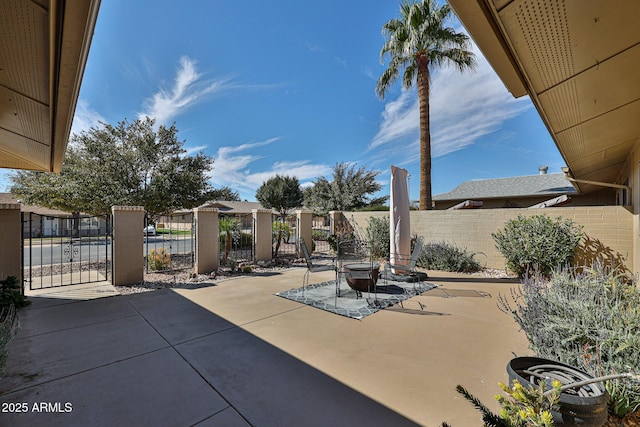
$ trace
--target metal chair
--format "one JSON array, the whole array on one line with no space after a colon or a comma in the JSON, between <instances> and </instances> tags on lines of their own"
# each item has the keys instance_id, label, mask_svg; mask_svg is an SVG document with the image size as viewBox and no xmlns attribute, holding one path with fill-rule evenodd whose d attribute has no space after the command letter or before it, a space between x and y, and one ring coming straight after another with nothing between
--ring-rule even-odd
<instances>
[{"instance_id":1,"label":"metal chair","mask_svg":"<svg viewBox=\"0 0 640 427\"><path fill-rule=\"evenodd\" d=\"M414 248L410 256L396 255L396 260L407 260L407 264L395 264L387 263L384 265L383 276L386 282L391 275L395 274L391 272L392 269L398 271L403 272L420 282L420 276L426 274L416 271L418 258L422 252L424 245L424 240L422 236L419 236L416 241Z\"/></svg>"},{"instance_id":2,"label":"metal chair","mask_svg":"<svg viewBox=\"0 0 640 427\"><path fill-rule=\"evenodd\" d=\"M306 287L308 286L308 282L310 273L314 273L318 272L335 270L335 266L332 264L313 264L310 253L303 238L301 238L300 243L300 247L305 258L307 266L307 270L304 275L303 280L303 290L302 294L304 297L304 292Z\"/></svg>"}]
</instances>

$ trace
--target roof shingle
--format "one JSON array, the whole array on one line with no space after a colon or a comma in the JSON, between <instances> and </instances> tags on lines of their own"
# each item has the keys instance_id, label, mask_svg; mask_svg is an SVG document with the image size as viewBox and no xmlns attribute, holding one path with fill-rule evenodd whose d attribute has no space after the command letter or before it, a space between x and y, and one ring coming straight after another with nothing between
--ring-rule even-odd
<instances>
[{"instance_id":1,"label":"roof shingle","mask_svg":"<svg viewBox=\"0 0 640 427\"><path fill-rule=\"evenodd\" d=\"M540 196L571 195L577 194L576 189L564 177L564 173L556 173L554 174L542 174L526 176L491 179L466 181L461 184L449 192L436 195L432 198L437 201L502 198L508 197L511 198Z\"/></svg>"}]
</instances>

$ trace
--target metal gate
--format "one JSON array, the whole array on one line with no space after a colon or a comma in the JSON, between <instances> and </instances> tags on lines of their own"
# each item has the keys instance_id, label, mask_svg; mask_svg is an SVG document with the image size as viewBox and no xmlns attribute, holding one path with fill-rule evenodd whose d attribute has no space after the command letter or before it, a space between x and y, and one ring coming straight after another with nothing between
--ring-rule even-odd
<instances>
[{"instance_id":1,"label":"metal gate","mask_svg":"<svg viewBox=\"0 0 640 427\"><path fill-rule=\"evenodd\" d=\"M299 226L296 215L288 215L284 218L278 215L272 215L272 253L274 257L294 257L298 256L297 241Z\"/></svg>"},{"instance_id":2,"label":"metal gate","mask_svg":"<svg viewBox=\"0 0 640 427\"><path fill-rule=\"evenodd\" d=\"M22 267L23 279L32 290L111 280L112 236L111 217L107 215L103 216L60 216L42 215L26 211L22 216Z\"/></svg>"},{"instance_id":3,"label":"metal gate","mask_svg":"<svg viewBox=\"0 0 640 427\"><path fill-rule=\"evenodd\" d=\"M195 261L195 218L193 212L187 211L160 216L156 221L152 221L149 216L145 216L144 233L144 240L145 268L147 273L190 269L194 267Z\"/></svg>"},{"instance_id":4,"label":"metal gate","mask_svg":"<svg viewBox=\"0 0 640 427\"><path fill-rule=\"evenodd\" d=\"M254 230L255 226L254 219L252 214L243 214L239 213L230 215L221 215L219 218L219 238L220 264L229 267L235 267L238 263L245 262L253 262L255 253Z\"/></svg>"}]
</instances>

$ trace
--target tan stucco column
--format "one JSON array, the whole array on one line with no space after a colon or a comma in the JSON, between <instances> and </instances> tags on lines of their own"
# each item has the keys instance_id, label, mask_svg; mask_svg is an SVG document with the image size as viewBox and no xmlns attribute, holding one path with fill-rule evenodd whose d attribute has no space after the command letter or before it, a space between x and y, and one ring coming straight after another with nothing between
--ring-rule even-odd
<instances>
[{"instance_id":1,"label":"tan stucco column","mask_svg":"<svg viewBox=\"0 0 640 427\"><path fill-rule=\"evenodd\" d=\"M298 253L302 255L299 245L300 239L303 238L309 251L311 252L313 251L312 244L312 221L313 215L312 211L304 210L296 210L297 222L298 227L297 232L297 245Z\"/></svg>"},{"instance_id":2,"label":"tan stucco column","mask_svg":"<svg viewBox=\"0 0 640 427\"><path fill-rule=\"evenodd\" d=\"M331 211L329 212L330 222L330 234L337 234L341 226L342 222L342 218L343 216L342 211Z\"/></svg>"},{"instance_id":3,"label":"tan stucco column","mask_svg":"<svg viewBox=\"0 0 640 427\"><path fill-rule=\"evenodd\" d=\"M13 276L17 278L20 284L22 284L21 253L21 234L22 230L21 223L21 205L10 203L8 204L0 204L0 243L0 280L4 280L9 276Z\"/></svg>"},{"instance_id":4,"label":"tan stucco column","mask_svg":"<svg viewBox=\"0 0 640 427\"><path fill-rule=\"evenodd\" d=\"M219 263L219 243L220 241L218 209L203 207L194 209L195 221L195 237L196 241L195 258L195 267L194 269L196 274L204 274L217 270Z\"/></svg>"},{"instance_id":5,"label":"tan stucco column","mask_svg":"<svg viewBox=\"0 0 640 427\"><path fill-rule=\"evenodd\" d=\"M255 261L270 261L272 258L272 211L268 209L253 209L252 211L254 222L254 234L255 256Z\"/></svg>"},{"instance_id":6,"label":"tan stucco column","mask_svg":"<svg viewBox=\"0 0 640 427\"><path fill-rule=\"evenodd\" d=\"M123 285L129 285L143 282L144 276L143 231L144 225L144 207L138 206L112 206L113 220L113 235L112 239L113 251L113 273L112 278L114 286Z\"/></svg>"}]
</instances>

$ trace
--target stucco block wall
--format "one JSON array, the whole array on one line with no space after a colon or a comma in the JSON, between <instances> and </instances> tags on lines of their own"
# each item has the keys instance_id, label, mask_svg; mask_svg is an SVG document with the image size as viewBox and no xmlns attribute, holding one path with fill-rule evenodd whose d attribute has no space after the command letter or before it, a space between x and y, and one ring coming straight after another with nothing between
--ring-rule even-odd
<instances>
[{"instance_id":1,"label":"stucco block wall","mask_svg":"<svg viewBox=\"0 0 640 427\"><path fill-rule=\"evenodd\" d=\"M582 225L584 234L589 237L590 248L607 256L615 256L623 260L628 269L636 273L639 267L634 265L634 215L628 208L617 206L587 206L577 207L534 209L515 208L511 209L484 209L455 211L411 211L411 232L424 237L427 242L444 241L454 244L459 247L466 247L469 251L477 253L476 258L490 268L505 268L506 264L504 257L498 252L491 234L501 228L505 222L518 216L546 215L554 218L559 216L572 219L576 224ZM345 212L344 216L349 221L357 224L356 228L364 230L370 217L388 217L388 212Z\"/></svg>"},{"instance_id":2,"label":"stucco block wall","mask_svg":"<svg viewBox=\"0 0 640 427\"><path fill-rule=\"evenodd\" d=\"M22 262L21 255L21 212L19 204L0 204L0 280L4 280L9 276L15 276L22 284L21 267Z\"/></svg>"}]
</instances>

